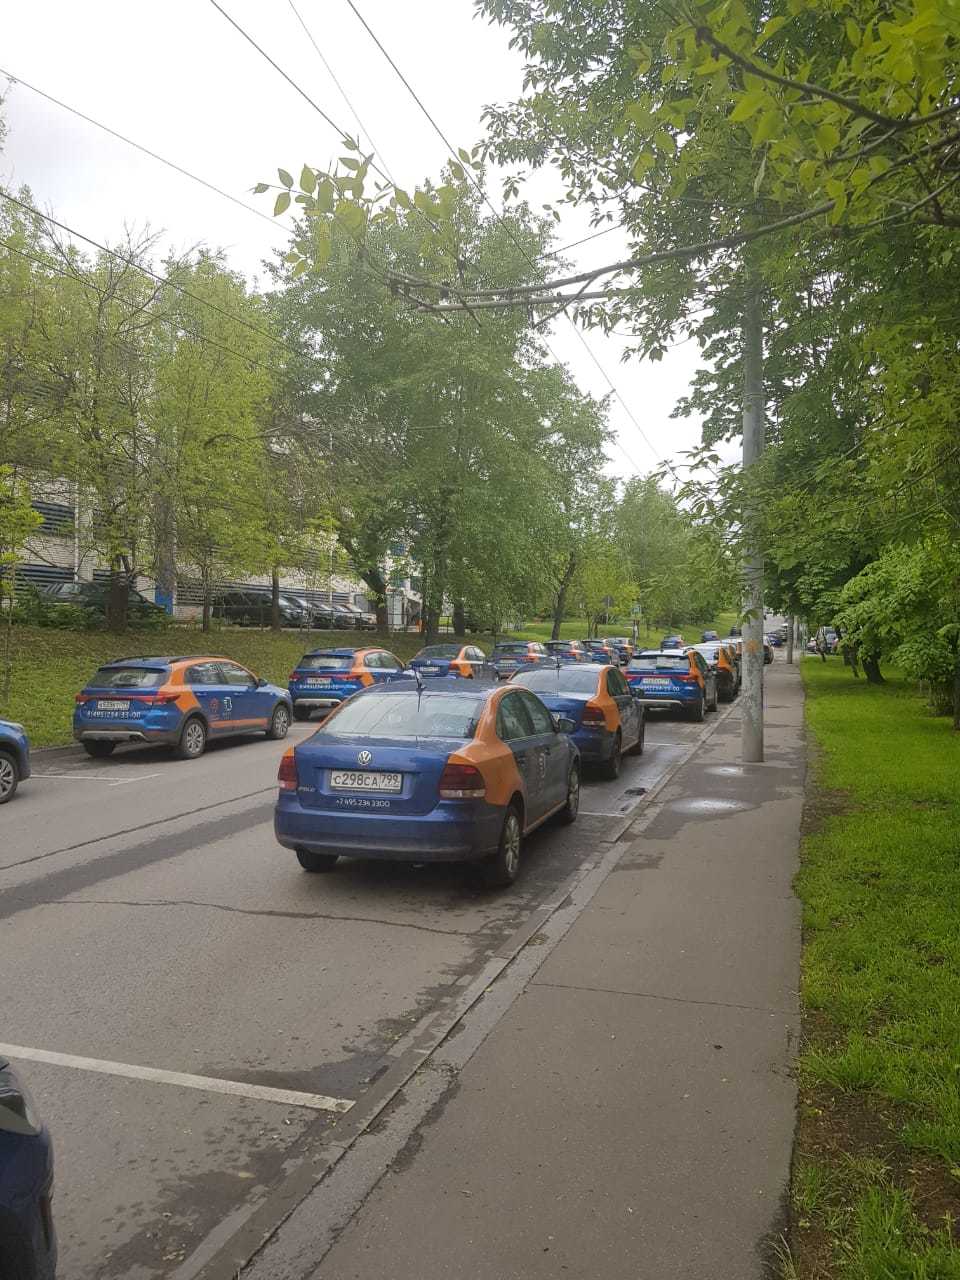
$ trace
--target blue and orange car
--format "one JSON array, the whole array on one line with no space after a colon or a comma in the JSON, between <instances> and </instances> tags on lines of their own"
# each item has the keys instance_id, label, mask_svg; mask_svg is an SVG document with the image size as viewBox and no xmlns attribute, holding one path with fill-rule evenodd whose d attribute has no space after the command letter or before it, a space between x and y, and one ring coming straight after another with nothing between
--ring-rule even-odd
<instances>
[{"instance_id":1,"label":"blue and orange car","mask_svg":"<svg viewBox=\"0 0 960 1280\"><path fill-rule=\"evenodd\" d=\"M517 673L510 682L535 692L553 714L566 718L575 725L571 735L584 764L598 764L603 776L613 780L619 776L623 753L643 754L645 723L644 710L636 701L624 676L616 665L593 663L587 665L569 665Z\"/></svg>"},{"instance_id":2,"label":"blue and orange car","mask_svg":"<svg viewBox=\"0 0 960 1280\"><path fill-rule=\"evenodd\" d=\"M0 805L9 801L15 796L20 781L29 778L31 769L29 740L23 725L12 721L0 720Z\"/></svg>"},{"instance_id":3,"label":"blue and orange car","mask_svg":"<svg viewBox=\"0 0 960 1280\"><path fill-rule=\"evenodd\" d=\"M627 665L625 675L633 696L646 707L661 707L679 710L688 718L698 722L703 720L705 711L716 711L718 707L718 686L716 672L694 648L643 651L633 657Z\"/></svg>"},{"instance_id":4,"label":"blue and orange car","mask_svg":"<svg viewBox=\"0 0 960 1280\"><path fill-rule=\"evenodd\" d=\"M582 642L588 655L588 661L595 663L616 663L618 659L615 648L611 642L605 638L588 638Z\"/></svg>"},{"instance_id":5,"label":"blue and orange car","mask_svg":"<svg viewBox=\"0 0 960 1280\"><path fill-rule=\"evenodd\" d=\"M550 658L561 663L582 663L592 661L582 642L575 640L558 640L556 641L547 641L544 646Z\"/></svg>"},{"instance_id":6,"label":"blue and orange car","mask_svg":"<svg viewBox=\"0 0 960 1280\"><path fill-rule=\"evenodd\" d=\"M148 743L169 745L180 759L191 760L203 754L209 739L263 732L270 738L282 739L287 735L293 711L288 691L271 684L228 658L195 655L178 657L139 657L120 659L102 666L75 698L73 734L89 755L98 758L110 755L119 743Z\"/></svg>"},{"instance_id":7,"label":"blue and orange car","mask_svg":"<svg viewBox=\"0 0 960 1280\"><path fill-rule=\"evenodd\" d=\"M57 1256L57 1244L51 1211L54 1170L52 1145L48 1131L36 1113L35 1105L26 1087L6 1058L0 1055L0 1275L6 1280L54 1280Z\"/></svg>"},{"instance_id":8,"label":"blue and orange car","mask_svg":"<svg viewBox=\"0 0 960 1280\"><path fill-rule=\"evenodd\" d=\"M434 684L410 677L356 694L332 713L311 737L287 751L281 760L274 829L279 844L294 851L302 867L311 873L331 870L340 856L412 862L478 862L490 884L508 885L518 876L523 837L555 815L572 823L579 809L580 754L569 736L573 722L555 719L535 693L515 685L438 681Z\"/></svg>"},{"instance_id":9,"label":"blue and orange car","mask_svg":"<svg viewBox=\"0 0 960 1280\"><path fill-rule=\"evenodd\" d=\"M289 676L288 690L292 703L294 718L307 721L315 710L327 713L359 690L394 680L404 673L403 662L389 651L375 647L363 648L344 647L312 650L303 655Z\"/></svg>"},{"instance_id":10,"label":"blue and orange car","mask_svg":"<svg viewBox=\"0 0 960 1280\"><path fill-rule=\"evenodd\" d=\"M525 669L531 665L543 665L552 661L544 645L535 641L501 641L496 644L491 655L490 663L498 679L509 678L517 669Z\"/></svg>"},{"instance_id":11,"label":"blue and orange car","mask_svg":"<svg viewBox=\"0 0 960 1280\"><path fill-rule=\"evenodd\" d=\"M409 668L418 672L424 678L444 677L448 676L470 678L492 675L493 671L483 650L472 644L453 642L428 646L420 650L409 663Z\"/></svg>"}]
</instances>

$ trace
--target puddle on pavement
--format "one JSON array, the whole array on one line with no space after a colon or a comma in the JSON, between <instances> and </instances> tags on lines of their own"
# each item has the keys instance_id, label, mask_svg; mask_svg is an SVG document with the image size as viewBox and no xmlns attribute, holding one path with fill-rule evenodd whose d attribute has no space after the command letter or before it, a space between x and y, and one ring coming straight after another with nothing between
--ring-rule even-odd
<instances>
[{"instance_id":1,"label":"puddle on pavement","mask_svg":"<svg viewBox=\"0 0 960 1280\"><path fill-rule=\"evenodd\" d=\"M720 814L746 810L751 807L748 803L719 797L693 797L672 802L669 806L670 810L698 816L703 815Z\"/></svg>"}]
</instances>

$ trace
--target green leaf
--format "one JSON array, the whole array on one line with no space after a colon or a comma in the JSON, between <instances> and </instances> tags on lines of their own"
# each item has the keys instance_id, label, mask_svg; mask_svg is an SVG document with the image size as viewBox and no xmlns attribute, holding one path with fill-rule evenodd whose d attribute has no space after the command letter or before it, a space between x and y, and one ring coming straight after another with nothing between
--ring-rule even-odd
<instances>
[{"instance_id":1,"label":"green leaf","mask_svg":"<svg viewBox=\"0 0 960 1280\"><path fill-rule=\"evenodd\" d=\"M450 169L451 173L456 180L461 181L465 180L465 171L461 165L451 160L450 165Z\"/></svg>"},{"instance_id":2,"label":"green leaf","mask_svg":"<svg viewBox=\"0 0 960 1280\"><path fill-rule=\"evenodd\" d=\"M360 169L360 161L357 160L351 157L339 157L340 163L347 169L354 172Z\"/></svg>"},{"instance_id":3,"label":"green leaf","mask_svg":"<svg viewBox=\"0 0 960 1280\"><path fill-rule=\"evenodd\" d=\"M652 55L650 51L645 45L632 45L627 47L627 54L634 64L634 70L636 75L643 75L650 67L652 63Z\"/></svg>"},{"instance_id":4,"label":"green leaf","mask_svg":"<svg viewBox=\"0 0 960 1280\"><path fill-rule=\"evenodd\" d=\"M740 123L749 119L769 101L768 95L763 91L751 91L740 96L729 117L732 122Z\"/></svg>"},{"instance_id":5,"label":"green leaf","mask_svg":"<svg viewBox=\"0 0 960 1280\"><path fill-rule=\"evenodd\" d=\"M395 193L396 203L402 208L406 210L410 210L412 202L407 192L400 188L396 188Z\"/></svg>"},{"instance_id":6,"label":"green leaf","mask_svg":"<svg viewBox=\"0 0 960 1280\"><path fill-rule=\"evenodd\" d=\"M852 18L847 17L845 24L845 29L848 40L854 48L859 48L861 41L861 33L859 28Z\"/></svg>"},{"instance_id":7,"label":"green leaf","mask_svg":"<svg viewBox=\"0 0 960 1280\"><path fill-rule=\"evenodd\" d=\"M789 20L787 17L781 15L770 18L766 23L754 48L758 49L768 40L780 30Z\"/></svg>"},{"instance_id":8,"label":"green leaf","mask_svg":"<svg viewBox=\"0 0 960 1280\"><path fill-rule=\"evenodd\" d=\"M469 165L472 159L471 154L464 147L458 147L458 155L460 159L464 164Z\"/></svg>"},{"instance_id":9,"label":"green leaf","mask_svg":"<svg viewBox=\"0 0 960 1280\"><path fill-rule=\"evenodd\" d=\"M281 183L288 189L292 188L293 184L293 179L289 172L282 168L278 168L278 175Z\"/></svg>"},{"instance_id":10,"label":"green leaf","mask_svg":"<svg viewBox=\"0 0 960 1280\"><path fill-rule=\"evenodd\" d=\"M641 153L634 162L633 171L634 180L639 183L643 181L647 173L656 165L656 157L650 153Z\"/></svg>"},{"instance_id":11,"label":"green leaf","mask_svg":"<svg viewBox=\"0 0 960 1280\"><path fill-rule=\"evenodd\" d=\"M815 133L816 140L825 154L829 155L836 148L840 141L840 132L835 125L828 123L823 123L816 128Z\"/></svg>"},{"instance_id":12,"label":"green leaf","mask_svg":"<svg viewBox=\"0 0 960 1280\"><path fill-rule=\"evenodd\" d=\"M309 268L310 264L307 259L303 259L290 271L290 278L297 278L305 273Z\"/></svg>"},{"instance_id":13,"label":"green leaf","mask_svg":"<svg viewBox=\"0 0 960 1280\"><path fill-rule=\"evenodd\" d=\"M300 179L300 186L301 190L309 194L314 192L316 185L316 173L308 166L304 164Z\"/></svg>"},{"instance_id":14,"label":"green leaf","mask_svg":"<svg viewBox=\"0 0 960 1280\"><path fill-rule=\"evenodd\" d=\"M839 195L835 197L835 203L833 208L829 214L829 222L833 225L838 224L842 218L847 206L848 199L845 191L841 191Z\"/></svg>"},{"instance_id":15,"label":"green leaf","mask_svg":"<svg viewBox=\"0 0 960 1280\"><path fill-rule=\"evenodd\" d=\"M253 194L263 194L269 190L269 184L260 182L252 189Z\"/></svg>"},{"instance_id":16,"label":"green leaf","mask_svg":"<svg viewBox=\"0 0 960 1280\"><path fill-rule=\"evenodd\" d=\"M767 162L767 151L764 154L753 184L753 191L755 199L758 198L765 174Z\"/></svg>"},{"instance_id":17,"label":"green leaf","mask_svg":"<svg viewBox=\"0 0 960 1280\"><path fill-rule=\"evenodd\" d=\"M753 147L757 147L776 137L782 128L782 119L779 110L767 110L762 113L753 129L752 136Z\"/></svg>"},{"instance_id":18,"label":"green leaf","mask_svg":"<svg viewBox=\"0 0 960 1280\"><path fill-rule=\"evenodd\" d=\"M291 202L291 197L289 191L285 191L278 194L274 208L274 217L278 216L285 212Z\"/></svg>"}]
</instances>

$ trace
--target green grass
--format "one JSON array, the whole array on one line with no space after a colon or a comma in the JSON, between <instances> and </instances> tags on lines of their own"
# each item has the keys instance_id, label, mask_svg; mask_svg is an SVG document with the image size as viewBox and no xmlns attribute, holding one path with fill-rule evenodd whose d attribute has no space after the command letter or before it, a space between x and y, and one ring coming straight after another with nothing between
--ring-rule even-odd
<instances>
[{"instance_id":1,"label":"green grass","mask_svg":"<svg viewBox=\"0 0 960 1280\"><path fill-rule=\"evenodd\" d=\"M58 745L72 741L74 697L101 663L131 655L204 653L232 658L271 681L286 686L289 671L307 648L378 644L382 643L374 633L312 631L306 635L288 630L278 634L247 628L225 627L205 635L198 629L180 626L158 631L132 632L118 636L103 632L83 632L16 626L12 631L14 668L11 698L0 707L0 717L24 723L35 747ZM412 634L392 634L383 645L405 661L422 646L422 637ZM492 645L490 637L473 637L488 653Z\"/></svg>"},{"instance_id":2,"label":"green grass","mask_svg":"<svg viewBox=\"0 0 960 1280\"><path fill-rule=\"evenodd\" d=\"M811 795L816 829L804 839L797 887L804 905L803 994L809 1041L800 1063L802 1086L817 1094L820 1131L848 1135L847 1145L812 1156L805 1150L802 1118L793 1190L794 1212L832 1239L830 1271L794 1269L801 1278L825 1275L870 1280L952 1280L960 1279L960 1248L941 1209L960 1188L960 865L960 740L946 719L933 717L911 685L896 676L880 688L855 680L839 661L803 660L802 671L807 692L807 721L818 749Z\"/></svg>"}]
</instances>

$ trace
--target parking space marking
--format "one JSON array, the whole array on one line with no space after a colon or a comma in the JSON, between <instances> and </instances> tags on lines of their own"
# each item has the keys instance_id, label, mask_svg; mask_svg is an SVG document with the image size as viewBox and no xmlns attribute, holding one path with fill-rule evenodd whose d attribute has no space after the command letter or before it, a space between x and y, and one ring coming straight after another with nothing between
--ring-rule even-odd
<instances>
[{"instance_id":1,"label":"parking space marking","mask_svg":"<svg viewBox=\"0 0 960 1280\"><path fill-rule=\"evenodd\" d=\"M10 1044L0 1044L0 1054L13 1059L47 1064L148 1082L186 1088L290 1106L344 1114L355 1105L355 1100L330 1097L323 1095L258 1085L85 1057Z\"/></svg>"},{"instance_id":2,"label":"parking space marking","mask_svg":"<svg viewBox=\"0 0 960 1280\"><path fill-rule=\"evenodd\" d=\"M88 782L103 782L110 786L118 786L162 776L159 772L152 773L119 780L112 780L109 774L99 774L34 772L30 778L49 778Z\"/></svg>"}]
</instances>

